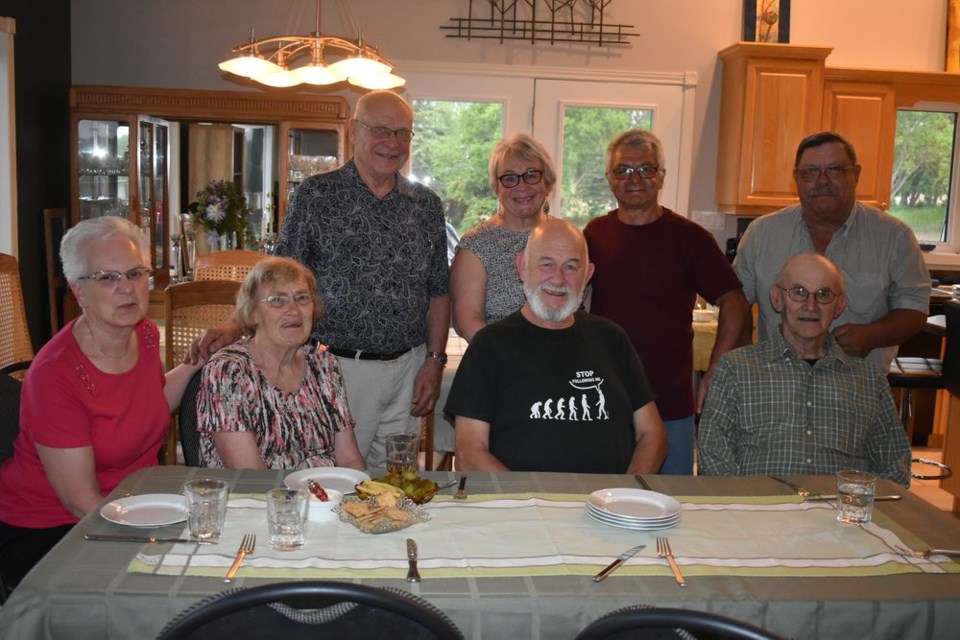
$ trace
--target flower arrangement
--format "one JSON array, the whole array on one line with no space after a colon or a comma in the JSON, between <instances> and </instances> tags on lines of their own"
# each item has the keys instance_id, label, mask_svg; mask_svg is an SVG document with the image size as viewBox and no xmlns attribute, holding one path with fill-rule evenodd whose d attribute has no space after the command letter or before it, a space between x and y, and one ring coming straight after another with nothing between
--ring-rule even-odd
<instances>
[{"instance_id":1,"label":"flower arrangement","mask_svg":"<svg viewBox=\"0 0 960 640\"><path fill-rule=\"evenodd\" d=\"M221 237L227 236L231 233L236 233L239 240L244 241L249 240L248 235L247 220L250 214L246 199L233 182L221 180L213 180L202 190L197 193L197 200L189 204L189 209L194 221L207 230L214 232Z\"/></svg>"}]
</instances>

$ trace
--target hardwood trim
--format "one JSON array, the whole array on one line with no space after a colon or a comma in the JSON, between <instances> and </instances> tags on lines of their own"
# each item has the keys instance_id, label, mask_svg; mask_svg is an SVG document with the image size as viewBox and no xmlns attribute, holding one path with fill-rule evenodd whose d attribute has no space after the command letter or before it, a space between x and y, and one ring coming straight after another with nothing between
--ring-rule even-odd
<instances>
[{"instance_id":1,"label":"hardwood trim","mask_svg":"<svg viewBox=\"0 0 960 640\"><path fill-rule=\"evenodd\" d=\"M188 119L205 119L227 121L276 122L289 119L302 120L327 120L343 122L348 118L349 106L346 99L340 96L326 96L291 94L268 94L247 92L91 85L73 85L69 93L69 107L75 111L94 111L102 114L110 112L148 114L154 116Z\"/></svg>"}]
</instances>

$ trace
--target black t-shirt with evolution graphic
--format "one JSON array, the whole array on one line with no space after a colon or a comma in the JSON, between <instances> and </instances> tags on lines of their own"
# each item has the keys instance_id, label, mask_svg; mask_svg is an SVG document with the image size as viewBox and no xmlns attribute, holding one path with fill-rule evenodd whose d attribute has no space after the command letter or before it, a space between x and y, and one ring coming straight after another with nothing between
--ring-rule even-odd
<instances>
[{"instance_id":1,"label":"black t-shirt with evolution graphic","mask_svg":"<svg viewBox=\"0 0 960 640\"><path fill-rule=\"evenodd\" d=\"M461 361L444 409L446 413L477 419L490 424L490 452L512 470L600 473L626 473L636 441L632 413L655 399L642 365L627 335L613 322L579 311L571 328L555 330L536 327L517 312L478 331Z\"/></svg>"}]
</instances>

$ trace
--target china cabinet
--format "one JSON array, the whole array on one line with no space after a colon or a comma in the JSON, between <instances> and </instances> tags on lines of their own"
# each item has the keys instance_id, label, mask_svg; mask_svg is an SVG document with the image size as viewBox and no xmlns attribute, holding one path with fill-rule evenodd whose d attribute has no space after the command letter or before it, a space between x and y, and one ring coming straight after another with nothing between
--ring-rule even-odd
<instances>
[{"instance_id":1,"label":"china cabinet","mask_svg":"<svg viewBox=\"0 0 960 640\"><path fill-rule=\"evenodd\" d=\"M261 165L272 163L272 175L277 176L267 194L257 194L261 204L278 203L277 211L265 206L273 220L269 227L279 231L288 193L309 171L334 169L344 162L347 145L348 102L340 96L302 95L280 91L265 93L84 85L76 85L70 90L71 132L71 223L103 215L122 215L141 227L149 237L157 290L168 284L171 267L170 235L172 219L182 211L190 195L184 176L184 166L190 162L189 137L182 134L181 124L205 122L269 126L279 131L279 148L262 148ZM182 193L182 202L170 202L170 193Z\"/></svg>"},{"instance_id":2,"label":"china cabinet","mask_svg":"<svg viewBox=\"0 0 960 640\"><path fill-rule=\"evenodd\" d=\"M345 155L345 141L341 129L334 125L300 122L283 122L280 126L280 140L285 149L279 158L279 175L286 180L286 188L280 193L279 216L281 220L289 205L290 199L298 186L307 177L332 170L340 166Z\"/></svg>"}]
</instances>

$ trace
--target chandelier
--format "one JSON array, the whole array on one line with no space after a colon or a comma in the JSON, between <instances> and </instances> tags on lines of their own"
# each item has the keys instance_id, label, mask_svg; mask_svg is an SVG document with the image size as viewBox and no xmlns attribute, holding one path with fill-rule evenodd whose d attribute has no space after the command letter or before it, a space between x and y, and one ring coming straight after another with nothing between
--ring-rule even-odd
<instances>
[{"instance_id":1,"label":"chandelier","mask_svg":"<svg viewBox=\"0 0 960 640\"><path fill-rule=\"evenodd\" d=\"M327 85L343 81L368 89L389 89L405 84L405 79L392 73L394 66L379 54L378 49L363 42L361 35L355 42L337 37L325 36L320 33L321 0L317 0L316 29L308 36L279 36L256 40L252 28L249 40L233 49L235 57L219 63L219 68L228 73L249 78L264 85L275 87L290 87L302 84ZM336 60L328 64L327 55ZM297 66L291 66L296 62L305 62Z\"/></svg>"}]
</instances>

